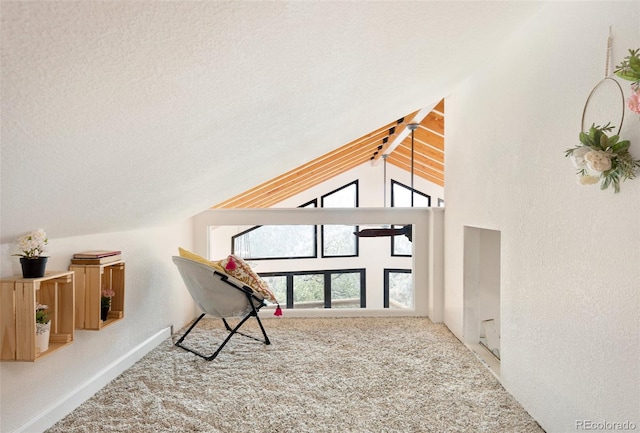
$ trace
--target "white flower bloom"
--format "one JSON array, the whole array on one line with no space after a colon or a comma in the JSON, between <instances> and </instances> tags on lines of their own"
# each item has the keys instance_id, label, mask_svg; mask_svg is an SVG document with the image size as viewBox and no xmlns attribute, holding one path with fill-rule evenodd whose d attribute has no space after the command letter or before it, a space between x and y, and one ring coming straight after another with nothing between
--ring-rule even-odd
<instances>
[{"instance_id":1,"label":"white flower bloom","mask_svg":"<svg viewBox=\"0 0 640 433\"><path fill-rule=\"evenodd\" d=\"M38 229L20 236L17 240L17 247L21 252L19 255L31 258L38 257L44 252L46 251L46 246L48 242L47 235L43 229Z\"/></svg>"},{"instance_id":2,"label":"white flower bloom","mask_svg":"<svg viewBox=\"0 0 640 433\"><path fill-rule=\"evenodd\" d=\"M582 185L591 185L597 183L600 179L600 178L596 176L586 175L578 175L577 178L578 183Z\"/></svg>"},{"instance_id":3,"label":"white flower bloom","mask_svg":"<svg viewBox=\"0 0 640 433\"><path fill-rule=\"evenodd\" d=\"M611 154L605 151L591 150L584 155L584 159L586 162L589 169L595 172L601 173L610 169L611 167Z\"/></svg>"},{"instance_id":4,"label":"white flower bloom","mask_svg":"<svg viewBox=\"0 0 640 433\"><path fill-rule=\"evenodd\" d=\"M585 154L591 151L590 147L584 146L579 148L572 152L571 157L570 155L571 160L576 168L581 169L585 168L586 162L584 158Z\"/></svg>"}]
</instances>

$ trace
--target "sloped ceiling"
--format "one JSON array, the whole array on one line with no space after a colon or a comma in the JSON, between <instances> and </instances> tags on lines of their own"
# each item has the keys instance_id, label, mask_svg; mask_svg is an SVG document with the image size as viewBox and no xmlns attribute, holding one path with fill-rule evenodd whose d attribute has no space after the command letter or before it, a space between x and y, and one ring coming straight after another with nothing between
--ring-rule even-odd
<instances>
[{"instance_id":1,"label":"sloped ceiling","mask_svg":"<svg viewBox=\"0 0 640 433\"><path fill-rule=\"evenodd\" d=\"M404 115L434 105L498 50L500 43L541 7L537 2L214 2L104 1L1 2L1 229L2 242L12 242L17 235L38 227L45 228L51 238L126 230L175 223L340 147Z\"/></svg>"},{"instance_id":2,"label":"sloped ceiling","mask_svg":"<svg viewBox=\"0 0 640 433\"><path fill-rule=\"evenodd\" d=\"M365 163L375 165L386 162L401 168L440 186L444 186L444 99L425 115L421 111L409 114L309 162L213 206L214 209L235 208L267 208ZM412 135L410 125L414 126Z\"/></svg>"}]
</instances>

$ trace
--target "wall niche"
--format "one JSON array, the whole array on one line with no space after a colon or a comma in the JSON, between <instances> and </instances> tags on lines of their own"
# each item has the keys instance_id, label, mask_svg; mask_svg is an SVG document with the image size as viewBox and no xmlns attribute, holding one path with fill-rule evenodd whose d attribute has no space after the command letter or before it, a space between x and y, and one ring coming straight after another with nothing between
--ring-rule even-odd
<instances>
[{"instance_id":1,"label":"wall niche","mask_svg":"<svg viewBox=\"0 0 640 433\"><path fill-rule=\"evenodd\" d=\"M501 231L474 227L464 226L464 343L482 359L499 378L500 342L500 313Z\"/></svg>"}]
</instances>

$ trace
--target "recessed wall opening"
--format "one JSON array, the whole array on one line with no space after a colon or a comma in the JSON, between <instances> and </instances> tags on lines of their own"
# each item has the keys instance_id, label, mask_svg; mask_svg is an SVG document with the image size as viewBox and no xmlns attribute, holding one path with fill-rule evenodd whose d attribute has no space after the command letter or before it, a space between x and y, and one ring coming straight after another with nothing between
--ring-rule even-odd
<instances>
[{"instance_id":1,"label":"recessed wall opening","mask_svg":"<svg viewBox=\"0 0 640 433\"><path fill-rule=\"evenodd\" d=\"M488 366L499 378L500 342L500 276L501 272L500 263L500 254L501 236L500 231L474 227L464 226L464 341Z\"/></svg>"}]
</instances>

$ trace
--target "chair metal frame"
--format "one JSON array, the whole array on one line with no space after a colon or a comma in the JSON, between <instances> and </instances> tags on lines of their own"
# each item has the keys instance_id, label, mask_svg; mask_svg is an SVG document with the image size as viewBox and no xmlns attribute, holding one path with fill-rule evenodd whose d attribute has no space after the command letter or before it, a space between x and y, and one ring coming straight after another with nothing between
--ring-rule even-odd
<instances>
[{"instance_id":1,"label":"chair metal frame","mask_svg":"<svg viewBox=\"0 0 640 433\"><path fill-rule=\"evenodd\" d=\"M200 305L201 309L204 311L191 325L188 329L178 340L174 345L203 358L208 361L215 359L220 352L230 340L233 335L238 334L253 339L266 345L271 344L264 327L258 315L259 310L263 307L267 305L262 296L260 296L248 286L239 281L228 276L218 271L211 269L212 278L216 278L220 280L230 287L239 291L245 296L248 306L246 310L237 317L241 317L238 323L233 327L226 321L227 317L219 316L222 320L225 328L229 333L224 340L211 355L207 355L183 344L184 340L200 321L204 316L208 314L207 309ZM255 317L262 333L263 339L238 331L250 317ZM179 257L174 257L174 262L178 265L176 259L187 260ZM186 280L187 288L191 291ZM179 267L181 275L183 271Z\"/></svg>"}]
</instances>

